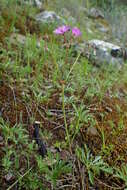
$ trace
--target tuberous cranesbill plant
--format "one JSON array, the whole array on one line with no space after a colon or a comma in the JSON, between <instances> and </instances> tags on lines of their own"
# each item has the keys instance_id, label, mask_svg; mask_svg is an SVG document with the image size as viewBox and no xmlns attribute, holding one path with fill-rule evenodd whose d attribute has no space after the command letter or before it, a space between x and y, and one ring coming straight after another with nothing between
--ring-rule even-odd
<instances>
[{"instance_id":1,"label":"tuberous cranesbill plant","mask_svg":"<svg viewBox=\"0 0 127 190\"><path fill-rule=\"evenodd\" d=\"M55 29L54 32L54 33L58 35L62 35L69 31L70 31L71 27L70 29L70 26L62 25L64 26L61 26Z\"/></svg>"},{"instance_id":2,"label":"tuberous cranesbill plant","mask_svg":"<svg viewBox=\"0 0 127 190\"><path fill-rule=\"evenodd\" d=\"M75 27L71 28L70 26L64 25L62 26L60 26L53 31L54 34L59 35L63 35L64 39L64 43L66 50L66 58L65 63L69 62L68 61L69 56L68 55L69 48L71 47L71 43L74 38L77 38L82 35L82 34L79 28ZM74 66L77 62L78 59L76 59L76 60L72 66L64 82L62 80L62 107L64 118L65 129L66 133L66 137L65 137L67 145L69 145L70 152L71 150L71 141L70 137L71 135L69 133L69 129L67 123L65 111L65 100L64 96L65 90L65 82L67 82L69 76L72 71ZM66 40L66 37L68 37L67 32L69 35L69 40ZM79 59L79 56L78 57Z\"/></svg>"},{"instance_id":3,"label":"tuberous cranesbill plant","mask_svg":"<svg viewBox=\"0 0 127 190\"><path fill-rule=\"evenodd\" d=\"M73 27L66 25L62 25L64 26L60 26L53 31L54 34L58 36L63 36L64 42L63 40L63 44L66 49L66 58L68 57L69 49L71 49L71 47L74 41L75 44L76 37L78 39L82 34L79 28L77 27ZM67 60L66 59L65 63L69 62Z\"/></svg>"},{"instance_id":4,"label":"tuberous cranesbill plant","mask_svg":"<svg viewBox=\"0 0 127 190\"><path fill-rule=\"evenodd\" d=\"M81 32L79 28L75 27L71 28L72 27L64 25L62 26L61 26L57 28L53 31L55 35L56 34L59 35L63 35L68 32L71 31L71 35L75 37L77 37L81 36L82 33Z\"/></svg>"},{"instance_id":5,"label":"tuberous cranesbill plant","mask_svg":"<svg viewBox=\"0 0 127 190\"><path fill-rule=\"evenodd\" d=\"M79 28L75 27L73 28L72 29L72 34L74 37L78 37L81 36L82 33L81 32Z\"/></svg>"}]
</instances>

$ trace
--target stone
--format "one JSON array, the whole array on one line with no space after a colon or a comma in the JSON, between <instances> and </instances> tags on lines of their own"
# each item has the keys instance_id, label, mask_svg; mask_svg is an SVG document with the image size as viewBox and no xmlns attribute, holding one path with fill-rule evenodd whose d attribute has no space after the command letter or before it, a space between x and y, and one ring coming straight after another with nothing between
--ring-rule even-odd
<instances>
[{"instance_id":1,"label":"stone","mask_svg":"<svg viewBox=\"0 0 127 190\"><path fill-rule=\"evenodd\" d=\"M10 41L12 44L21 43L19 44L24 45L26 40L26 37L24 35L16 33L12 33L10 37Z\"/></svg>"},{"instance_id":2,"label":"stone","mask_svg":"<svg viewBox=\"0 0 127 190\"><path fill-rule=\"evenodd\" d=\"M3 137L1 135L0 137L0 142L4 141L3 140Z\"/></svg>"},{"instance_id":3,"label":"stone","mask_svg":"<svg viewBox=\"0 0 127 190\"><path fill-rule=\"evenodd\" d=\"M89 28L86 29L86 30L89 34L93 34L93 31Z\"/></svg>"},{"instance_id":4,"label":"stone","mask_svg":"<svg viewBox=\"0 0 127 190\"><path fill-rule=\"evenodd\" d=\"M76 22L76 18L72 17L71 13L65 8L62 8L60 14L60 15L68 20L68 22L72 23L70 24L75 24Z\"/></svg>"},{"instance_id":5,"label":"stone","mask_svg":"<svg viewBox=\"0 0 127 190\"><path fill-rule=\"evenodd\" d=\"M10 37L10 39L9 39L11 44L17 45L18 43L23 46L25 43L27 39L27 37L21 34L16 33L12 33ZM39 49L40 45L40 40L37 39L37 46Z\"/></svg>"},{"instance_id":6,"label":"stone","mask_svg":"<svg viewBox=\"0 0 127 190\"><path fill-rule=\"evenodd\" d=\"M72 24L76 24L76 19L74 17L70 16L69 18L68 16L68 22Z\"/></svg>"},{"instance_id":7,"label":"stone","mask_svg":"<svg viewBox=\"0 0 127 190\"><path fill-rule=\"evenodd\" d=\"M87 57L90 61L95 63L95 65L99 66L103 64L103 63L110 64L117 66L118 66L119 69L123 63L124 63L127 58L127 51L124 47L124 49L119 46L115 45L111 43L96 39L92 39L94 40L89 40L88 42L84 42L79 44L75 44L74 47L74 51L76 56L79 53L81 53L81 56Z\"/></svg>"},{"instance_id":8,"label":"stone","mask_svg":"<svg viewBox=\"0 0 127 190\"><path fill-rule=\"evenodd\" d=\"M35 20L36 18L36 21L43 24L44 23L56 23L60 25L61 23L61 25L65 23L64 19L56 14L54 11L42 11L41 13L37 14Z\"/></svg>"},{"instance_id":9,"label":"stone","mask_svg":"<svg viewBox=\"0 0 127 190\"><path fill-rule=\"evenodd\" d=\"M120 47L111 43L96 39L92 39L94 40L90 40L89 43L91 45L99 49L101 48L102 49L105 51L110 50L108 49L113 50L111 49L115 50L118 49L116 50L120 50Z\"/></svg>"},{"instance_id":10,"label":"stone","mask_svg":"<svg viewBox=\"0 0 127 190\"><path fill-rule=\"evenodd\" d=\"M122 57L116 57L112 56L111 52L114 51L120 51L118 52L122 51L121 47L108 42L107 42L100 40L95 40L97 39L89 41L89 46L93 48L93 55L92 53L93 58L95 61L97 65L99 65L103 63L111 64L116 66L120 67L123 62L124 62L124 58Z\"/></svg>"},{"instance_id":11,"label":"stone","mask_svg":"<svg viewBox=\"0 0 127 190\"><path fill-rule=\"evenodd\" d=\"M0 117L2 117L2 109L0 109Z\"/></svg>"},{"instance_id":12,"label":"stone","mask_svg":"<svg viewBox=\"0 0 127 190\"><path fill-rule=\"evenodd\" d=\"M95 19L101 18L104 19L104 15L102 11L98 9L93 7L93 8L90 9L88 13L88 16Z\"/></svg>"},{"instance_id":13,"label":"stone","mask_svg":"<svg viewBox=\"0 0 127 190\"><path fill-rule=\"evenodd\" d=\"M39 0L34 0L35 4L36 7L40 9L42 8L42 2Z\"/></svg>"},{"instance_id":14,"label":"stone","mask_svg":"<svg viewBox=\"0 0 127 190\"><path fill-rule=\"evenodd\" d=\"M109 27L107 27L99 23L97 25L96 23L96 28L101 32L105 33L109 32Z\"/></svg>"},{"instance_id":15,"label":"stone","mask_svg":"<svg viewBox=\"0 0 127 190\"><path fill-rule=\"evenodd\" d=\"M13 178L13 174L10 172L8 172L4 177L7 182L10 182Z\"/></svg>"},{"instance_id":16,"label":"stone","mask_svg":"<svg viewBox=\"0 0 127 190\"><path fill-rule=\"evenodd\" d=\"M71 14L66 8L62 8L60 12L60 15L64 17L70 17L71 15Z\"/></svg>"},{"instance_id":17,"label":"stone","mask_svg":"<svg viewBox=\"0 0 127 190\"><path fill-rule=\"evenodd\" d=\"M87 134L93 136L97 136L98 134L98 132L96 128L94 127L89 127L87 130Z\"/></svg>"},{"instance_id":18,"label":"stone","mask_svg":"<svg viewBox=\"0 0 127 190\"><path fill-rule=\"evenodd\" d=\"M22 0L20 3L32 6L34 6L40 9L42 8L44 1L42 0Z\"/></svg>"},{"instance_id":19,"label":"stone","mask_svg":"<svg viewBox=\"0 0 127 190\"><path fill-rule=\"evenodd\" d=\"M83 14L88 16L89 14L89 10L85 7L81 7L83 6L79 7L79 9L80 13L84 13Z\"/></svg>"}]
</instances>

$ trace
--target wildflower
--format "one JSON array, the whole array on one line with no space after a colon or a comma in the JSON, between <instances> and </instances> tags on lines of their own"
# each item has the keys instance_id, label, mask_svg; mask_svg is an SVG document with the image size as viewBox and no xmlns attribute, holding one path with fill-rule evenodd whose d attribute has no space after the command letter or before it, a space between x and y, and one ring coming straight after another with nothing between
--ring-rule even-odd
<instances>
[{"instance_id":1,"label":"wildflower","mask_svg":"<svg viewBox=\"0 0 127 190\"><path fill-rule=\"evenodd\" d=\"M54 30L54 33L60 35L62 35L70 30L70 27L65 25L64 25L62 26L61 26Z\"/></svg>"},{"instance_id":2,"label":"wildflower","mask_svg":"<svg viewBox=\"0 0 127 190\"><path fill-rule=\"evenodd\" d=\"M73 28L72 29L72 34L76 37L81 36L81 32L79 28L75 27Z\"/></svg>"}]
</instances>

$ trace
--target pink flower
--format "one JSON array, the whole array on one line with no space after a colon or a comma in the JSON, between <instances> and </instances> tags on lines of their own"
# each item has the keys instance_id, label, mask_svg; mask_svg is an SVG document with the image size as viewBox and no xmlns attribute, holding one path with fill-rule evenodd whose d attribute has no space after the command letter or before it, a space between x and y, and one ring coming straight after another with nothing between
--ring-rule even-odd
<instances>
[{"instance_id":1,"label":"pink flower","mask_svg":"<svg viewBox=\"0 0 127 190\"><path fill-rule=\"evenodd\" d=\"M76 37L81 36L81 32L79 28L75 27L73 28L72 29L72 34Z\"/></svg>"},{"instance_id":2,"label":"pink flower","mask_svg":"<svg viewBox=\"0 0 127 190\"><path fill-rule=\"evenodd\" d=\"M70 27L65 25L64 25L62 26L61 26L54 30L54 33L60 35L62 35L70 30Z\"/></svg>"}]
</instances>

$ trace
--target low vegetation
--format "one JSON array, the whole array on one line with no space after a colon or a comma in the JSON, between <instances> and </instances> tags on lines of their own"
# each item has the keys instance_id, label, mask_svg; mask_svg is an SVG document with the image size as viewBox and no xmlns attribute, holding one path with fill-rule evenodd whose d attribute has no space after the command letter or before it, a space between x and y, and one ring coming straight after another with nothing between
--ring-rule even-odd
<instances>
[{"instance_id":1,"label":"low vegetation","mask_svg":"<svg viewBox=\"0 0 127 190\"><path fill-rule=\"evenodd\" d=\"M126 62L120 70L110 65L103 65L99 68L94 66L85 58L80 55L74 55L72 45L73 43L77 43L87 38L84 27L80 26L81 35L72 37L70 33L64 36L55 34L53 31L56 29L56 25L45 25L40 28L33 18L38 11L38 9L28 5L15 4L14 1L8 4L4 1L0 1L0 66L0 186L2 190L20 189L24 190L73 189L90 189L94 188L101 189L127 189L127 140L126 136L127 132L127 67ZM39 134L45 145L48 153L43 157L38 150L38 146L33 135L33 124L39 122ZM14 33L25 35L25 42L22 43L11 40Z\"/></svg>"}]
</instances>

